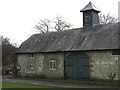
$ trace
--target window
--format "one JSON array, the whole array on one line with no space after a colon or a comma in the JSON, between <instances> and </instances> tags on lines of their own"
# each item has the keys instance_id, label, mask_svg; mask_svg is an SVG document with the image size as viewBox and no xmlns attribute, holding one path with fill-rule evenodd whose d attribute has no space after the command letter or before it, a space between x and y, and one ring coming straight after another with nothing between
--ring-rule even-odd
<instances>
[{"instance_id":1,"label":"window","mask_svg":"<svg viewBox=\"0 0 120 90\"><path fill-rule=\"evenodd\" d=\"M28 68L30 69L34 69L34 65L33 64L29 64Z\"/></svg>"},{"instance_id":2,"label":"window","mask_svg":"<svg viewBox=\"0 0 120 90\"><path fill-rule=\"evenodd\" d=\"M120 50L112 50L112 55L120 55Z\"/></svg>"},{"instance_id":3,"label":"window","mask_svg":"<svg viewBox=\"0 0 120 90\"><path fill-rule=\"evenodd\" d=\"M50 70L56 70L56 61L54 60L52 60L48 63L50 63Z\"/></svg>"},{"instance_id":4,"label":"window","mask_svg":"<svg viewBox=\"0 0 120 90\"><path fill-rule=\"evenodd\" d=\"M29 57L33 58L35 56L33 55L35 54L31 53L30 52Z\"/></svg>"},{"instance_id":5,"label":"window","mask_svg":"<svg viewBox=\"0 0 120 90\"><path fill-rule=\"evenodd\" d=\"M42 61L40 61L39 66L41 69L42 65Z\"/></svg>"}]
</instances>

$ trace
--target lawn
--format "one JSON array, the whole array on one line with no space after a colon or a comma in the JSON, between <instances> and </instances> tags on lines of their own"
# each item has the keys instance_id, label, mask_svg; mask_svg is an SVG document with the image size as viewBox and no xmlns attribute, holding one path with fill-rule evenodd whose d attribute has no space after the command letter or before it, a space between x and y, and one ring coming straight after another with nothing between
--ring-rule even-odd
<instances>
[{"instance_id":1,"label":"lawn","mask_svg":"<svg viewBox=\"0 0 120 90\"><path fill-rule=\"evenodd\" d=\"M29 84L17 83L6 82L2 82L2 88L57 88L55 87L49 86L45 86L35 85Z\"/></svg>"},{"instance_id":2,"label":"lawn","mask_svg":"<svg viewBox=\"0 0 120 90\"><path fill-rule=\"evenodd\" d=\"M0 81L0 90L1 90L2 86L2 81Z\"/></svg>"}]
</instances>

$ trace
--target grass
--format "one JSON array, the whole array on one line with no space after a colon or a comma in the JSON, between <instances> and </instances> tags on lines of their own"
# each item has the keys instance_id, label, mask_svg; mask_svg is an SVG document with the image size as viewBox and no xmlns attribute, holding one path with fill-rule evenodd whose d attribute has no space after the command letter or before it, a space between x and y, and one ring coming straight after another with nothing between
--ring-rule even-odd
<instances>
[{"instance_id":1,"label":"grass","mask_svg":"<svg viewBox=\"0 0 120 90\"><path fill-rule=\"evenodd\" d=\"M70 83L84 84L90 84L103 85L117 86L120 86L120 80L119 82L117 81L113 81L115 82L111 81L87 81L83 80L85 81L77 80L65 80L59 79L61 80L51 79L46 79L36 78L32 78L18 77L20 78L16 77L10 77L10 79L14 79L27 80L31 80L42 81L46 81L57 82Z\"/></svg>"},{"instance_id":2,"label":"grass","mask_svg":"<svg viewBox=\"0 0 120 90\"><path fill-rule=\"evenodd\" d=\"M2 86L2 81L0 81L0 90L1 90Z\"/></svg>"},{"instance_id":3,"label":"grass","mask_svg":"<svg viewBox=\"0 0 120 90\"><path fill-rule=\"evenodd\" d=\"M36 85L28 84L18 83L6 82L2 82L2 88L55 88L57 87L47 86Z\"/></svg>"}]
</instances>

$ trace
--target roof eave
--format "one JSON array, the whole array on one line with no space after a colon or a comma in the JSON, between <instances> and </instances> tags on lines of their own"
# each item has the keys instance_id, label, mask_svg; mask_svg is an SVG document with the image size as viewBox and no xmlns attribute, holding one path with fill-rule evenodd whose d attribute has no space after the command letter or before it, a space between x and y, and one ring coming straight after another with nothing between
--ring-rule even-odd
<instances>
[{"instance_id":1,"label":"roof eave","mask_svg":"<svg viewBox=\"0 0 120 90\"><path fill-rule=\"evenodd\" d=\"M102 11L98 10L90 9L88 10L80 10L80 12L92 11L95 11L99 13L100 12Z\"/></svg>"}]
</instances>

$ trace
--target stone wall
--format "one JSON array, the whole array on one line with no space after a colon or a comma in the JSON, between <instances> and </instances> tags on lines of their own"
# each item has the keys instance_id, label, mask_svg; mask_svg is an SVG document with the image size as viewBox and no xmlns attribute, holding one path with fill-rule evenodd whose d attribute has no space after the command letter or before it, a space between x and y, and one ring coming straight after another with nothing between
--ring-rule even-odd
<instances>
[{"instance_id":1,"label":"stone wall","mask_svg":"<svg viewBox=\"0 0 120 90\"><path fill-rule=\"evenodd\" d=\"M63 53L38 53L33 55L35 56L33 57L29 57L29 54L19 54L18 57L18 63L21 67L20 74L22 76L39 77L48 78L64 78L64 55ZM119 58L120 56L116 55L112 55L112 51L110 50L108 51L87 51L83 53L86 53L89 57L90 74L90 79L96 79L107 80L105 79L114 80L118 80L118 79L120 80L119 69L117 68L120 68L119 65L120 67L120 62ZM48 63L52 60L55 60L56 62L56 70L51 70L50 67L50 63ZM32 64L34 65L34 69L29 69L29 65ZM68 52L67 51L66 56L71 53ZM65 58L66 59L68 58Z\"/></svg>"},{"instance_id":2,"label":"stone wall","mask_svg":"<svg viewBox=\"0 0 120 90\"><path fill-rule=\"evenodd\" d=\"M34 77L49 78L64 78L64 55L61 53L41 53L43 54L38 53L37 54L33 54L33 57L29 57L29 54L19 54L18 57L18 63L21 67L20 74L21 76ZM49 61L51 60L55 60L56 62L56 70L51 70L50 67L50 63ZM34 65L33 69L31 69L30 70L29 65L32 64Z\"/></svg>"},{"instance_id":3,"label":"stone wall","mask_svg":"<svg viewBox=\"0 0 120 90\"><path fill-rule=\"evenodd\" d=\"M93 79L98 79L107 80L105 79L114 80L118 80L119 78L118 79L119 69L118 71L120 61L119 60L119 56L117 55L112 55L112 51L110 50L108 51L95 51L85 52L88 54L90 61L90 78Z\"/></svg>"}]
</instances>

